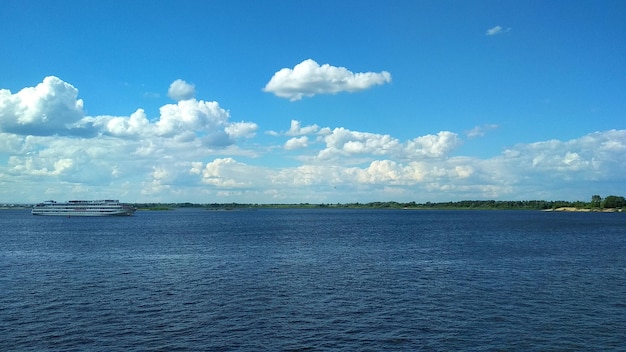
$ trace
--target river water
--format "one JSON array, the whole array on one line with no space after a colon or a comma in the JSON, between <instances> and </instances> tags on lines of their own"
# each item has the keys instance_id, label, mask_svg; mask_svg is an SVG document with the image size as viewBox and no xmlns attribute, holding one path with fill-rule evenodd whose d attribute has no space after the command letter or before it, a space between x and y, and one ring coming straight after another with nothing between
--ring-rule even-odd
<instances>
[{"instance_id":1,"label":"river water","mask_svg":"<svg viewBox=\"0 0 626 352\"><path fill-rule=\"evenodd\" d=\"M588 213L552 213L529 211L445 211L298 209L243 211L215 211L184 209L172 211L139 211L131 217L76 218L31 216L27 210L0 210L0 351L272 351L298 350L389 351L499 351L625 350L626 346L626 216L622 214Z\"/></svg>"}]
</instances>

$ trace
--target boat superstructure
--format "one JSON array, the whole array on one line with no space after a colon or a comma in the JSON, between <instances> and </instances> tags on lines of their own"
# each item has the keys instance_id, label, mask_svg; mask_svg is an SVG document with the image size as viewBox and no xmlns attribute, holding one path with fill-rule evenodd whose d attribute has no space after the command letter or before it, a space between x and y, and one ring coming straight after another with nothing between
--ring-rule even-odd
<instances>
[{"instance_id":1,"label":"boat superstructure","mask_svg":"<svg viewBox=\"0 0 626 352\"><path fill-rule=\"evenodd\" d=\"M136 209L132 205L121 203L117 200L72 200L65 202L58 202L50 200L35 205L31 212L34 215L59 216L126 216L133 215Z\"/></svg>"}]
</instances>

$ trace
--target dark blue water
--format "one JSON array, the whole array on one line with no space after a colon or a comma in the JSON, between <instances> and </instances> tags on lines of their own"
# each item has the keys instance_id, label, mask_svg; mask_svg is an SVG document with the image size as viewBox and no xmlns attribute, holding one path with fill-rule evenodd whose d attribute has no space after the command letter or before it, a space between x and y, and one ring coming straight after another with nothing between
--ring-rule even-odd
<instances>
[{"instance_id":1,"label":"dark blue water","mask_svg":"<svg viewBox=\"0 0 626 352\"><path fill-rule=\"evenodd\" d=\"M486 351L499 350L624 350L626 346L626 218L625 214L522 212L512 211L410 211L302 210L221 211L187 210L156 212L139 211L132 217L94 218L35 217L23 210L0 211L0 351L69 351L334 350L357 351L410 350L437 351L462 350Z\"/></svg>"}]
</instances>

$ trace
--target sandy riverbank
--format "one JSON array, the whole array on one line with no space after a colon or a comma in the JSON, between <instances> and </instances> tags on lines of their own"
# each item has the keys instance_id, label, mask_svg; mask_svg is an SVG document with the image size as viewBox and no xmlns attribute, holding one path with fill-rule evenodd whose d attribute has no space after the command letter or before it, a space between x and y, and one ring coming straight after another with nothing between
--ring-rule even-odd
<instances>
[{"instance_id":1,"label":"sandy riverbank","mask_svg":"<svg viewBox=\"0 0 626 352\"><path fill-rule=\"evenodd\" d=\"M623 209L609 208L602 209L596 208L592 209L588 208L565 207L564 207L560 207L558 208L545 210L547 211L551 211L570 212L605 212L609 213L616 212L621 212L622 210Z\"/></svg>"}]
</instances>

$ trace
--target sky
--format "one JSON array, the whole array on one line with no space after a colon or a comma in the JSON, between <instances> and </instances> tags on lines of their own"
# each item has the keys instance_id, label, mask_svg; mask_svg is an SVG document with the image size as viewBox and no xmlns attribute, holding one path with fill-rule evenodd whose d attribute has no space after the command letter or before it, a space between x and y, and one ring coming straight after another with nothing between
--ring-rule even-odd
<instances>
[{"instance_id":1,"label":"sky","mask_svg":"<svg viewBox=\"0 0 626 352\"><path fill-rule=\"evenodd\" d=\"M626 1L486 1L327 1L161 1L157 0L57 1L3 0L0 17L0 203L31 203L45 200L118 199L125 202L274 203L433 202L467 200L590 200L592 195L626 195Z\"/></svg>"}]
</instances>

